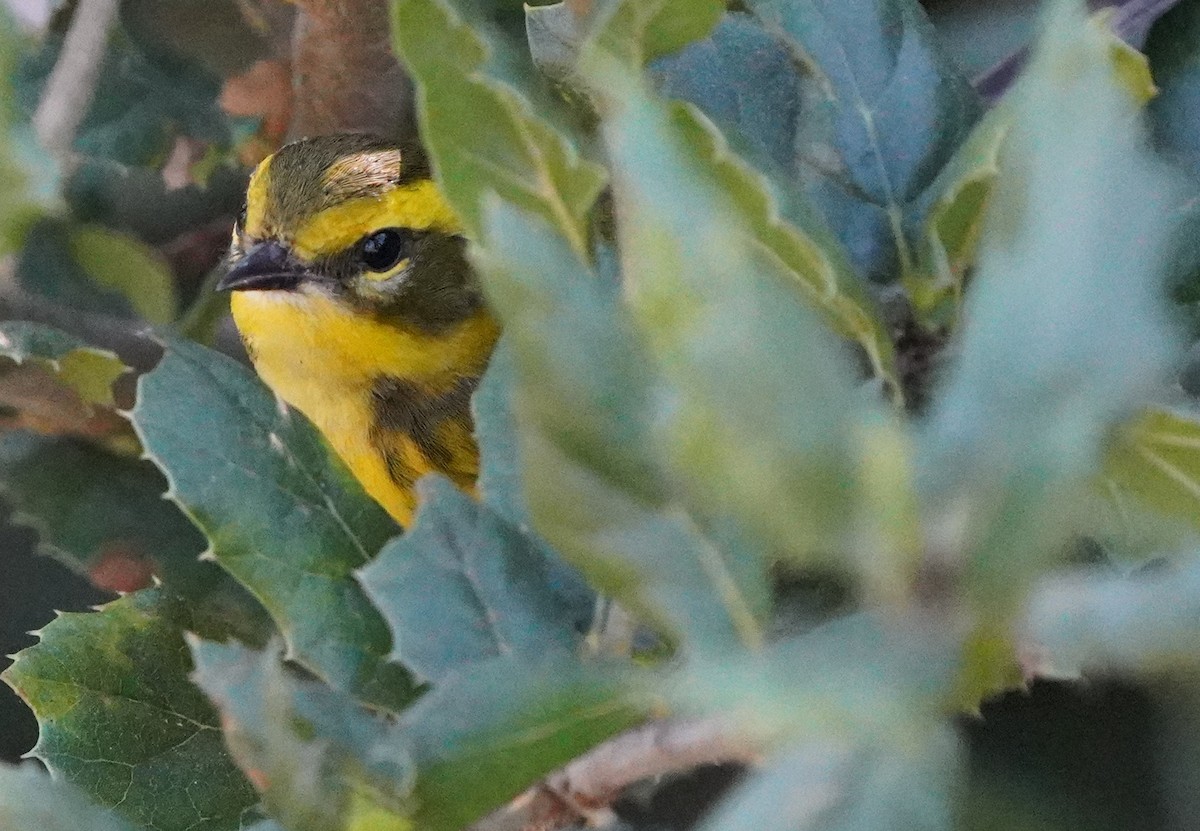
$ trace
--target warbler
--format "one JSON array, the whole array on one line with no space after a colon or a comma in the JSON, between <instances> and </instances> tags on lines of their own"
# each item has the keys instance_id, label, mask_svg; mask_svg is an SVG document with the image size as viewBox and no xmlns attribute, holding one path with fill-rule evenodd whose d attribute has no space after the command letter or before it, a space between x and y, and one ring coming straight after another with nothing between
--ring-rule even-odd
<instances>
[{"instance_id":1,"label":"warbler","mask_svg":"<svg viewBox=\"0 0 1200 831\"><path fill-rule=\"evenodd\" d=\"M424 473L440 471L466 490L472 488L479 466L469 407L470 398L488 362L500 329L483 304L481 291L467 259L461 223L440 192L421 153L377 137L357 134L308 138L285 146L261 163L250 176L244 208L235 225L226 271L217 288L230 291L233 318L256 370L268 386L315 424L368 492L403 526L410 522L415 507L414 484Z\"/></svg>"}]
</instances>

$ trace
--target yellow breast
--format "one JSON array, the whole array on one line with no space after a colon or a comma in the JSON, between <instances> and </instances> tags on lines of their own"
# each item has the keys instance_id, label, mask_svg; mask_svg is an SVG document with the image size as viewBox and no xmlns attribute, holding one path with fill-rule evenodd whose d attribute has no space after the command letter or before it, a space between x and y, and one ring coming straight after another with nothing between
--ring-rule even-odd
<instances>
[{"instance_id":1,"label":"yellow breast","mask_svg":"<svg viewBox=\"0 0 1200 831\"><path fill-rule=\"evenodd\" d=\"M435 335L359 312L317 291L303 288L297 291L235 292L231 298L232 313L259 375L279 396L306 415L316 425L365 488L399 523L408 525L415 507L412 485L419 476L432 471L444 472L462 486L471 487L477 471L477 452L465 406L475 382L482 373L499 332L496 324L484 310Z\"/></svg>"}]
</instances>

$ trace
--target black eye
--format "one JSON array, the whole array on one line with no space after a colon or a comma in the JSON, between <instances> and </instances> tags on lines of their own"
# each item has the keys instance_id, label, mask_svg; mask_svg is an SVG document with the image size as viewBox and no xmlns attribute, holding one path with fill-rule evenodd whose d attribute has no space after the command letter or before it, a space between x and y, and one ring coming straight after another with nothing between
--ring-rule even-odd
<instances>
[{"instance_id":1,"label":"black eye","mask_svg":"<svg viewBox=\"0 0 1200 831\"><path fill-rule=\"evenodd\" d=\"M247 216L247 204L243 203L236 218L235 225L235 230L244 230Z\"/></svg>"},{"instance_id":2,"label":"black eye","mask_svg":"<svg viewBox=\"0 0 1200 831\"><path fill-rule=\"evenodd\" d=\"M401 229L383 229L365 238L362 244L361 253L362 261L367 268L373 271L382 272L389 270L408 255L412 235Z\"/></svg>"}]
</instances>

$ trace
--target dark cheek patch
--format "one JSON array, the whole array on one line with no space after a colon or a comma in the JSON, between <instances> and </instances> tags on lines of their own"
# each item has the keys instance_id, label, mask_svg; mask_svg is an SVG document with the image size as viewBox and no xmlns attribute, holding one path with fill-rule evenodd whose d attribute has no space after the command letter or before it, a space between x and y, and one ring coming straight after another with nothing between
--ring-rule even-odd
<instances>
[{"instance_id":1,"label":"dark cheek patch","mask_svg":"<svg viewBox=\"0 0 1200 831\"><path fill-rule=\"evenodd\" d=\"M478 378L462 378L449 389L439 393L432 393L425 387L395 376L383 375L374 381L371 391L371 400L374 428L372 433L400 433L409 437L434 468L445 470L453 464L453 453L440 439L443 425L449 422L460 421L468 416L470 398L478 384ZM389 470L397 484L404 485L403 478L411 484L411 475L398 476L389 458Z\"/></svg>"}]
</instances>

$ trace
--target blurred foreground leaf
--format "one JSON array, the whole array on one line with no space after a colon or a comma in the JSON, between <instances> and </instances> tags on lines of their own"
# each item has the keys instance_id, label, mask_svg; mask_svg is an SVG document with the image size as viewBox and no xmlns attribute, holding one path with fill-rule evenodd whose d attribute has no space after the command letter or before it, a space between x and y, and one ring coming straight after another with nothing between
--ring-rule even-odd
<instances>
[{"instance_id":1,"label":"blurred foreground leaf","mask_svg":"<svg viewBox=\"0 0 1200 831\"><path fill-rule=\"evenodd\" d=\"M1118 429L1104 466L1103 486L1113 499L1131 496L1148 509L1200 526L1200 415L1177 409L1149 408ZM1120 505L1113 505L1114 510L1120 510Z\"/></svg>"},{"instance_id":2,"label":"blurred foreground leaf","mask_svg":"<svg viewBox=\"0 0 1200 831\"><path fill-rule=\"evenodd\" d=\"M414 795L416 827L428 831L456 831L501 805L596 744L644 718L620 686L619 676L600 666L586 666L573 657L551 656L535 661L506 657L475 664L447 678L406 712L399 725L410 744L418 772Z\"/></svg>"},{"instance_id":3,"label":"blurred foreground leaf","mask_svg":"<svg viewBox=\"0 0 1200 831\"><path fill-rule=\"evenodd\" d=\"M649 427L657 381L615 294L615 288L598 279L544 222L497 201L489 208L486 241L474 252L488 296L505 324L511 380L520 441L521 478L536 529L590 577L594 585L671 631L706 643L759 642L767 598L764 564L743 552L719 549L668 495L666 481L656 465Z\"/></svg>"},{"instance_id":4,"label":"blurred foreground leaf","mask_svg":"<svg viewBox=\"0 0 1200 831\"><path fill-rule=\"evenodd\" d=\"M238 831L254 816L257 799L251 787L227 756L215 711L188 679L191 663L180 629L189 625L187 605L157 588L126 596L91 613L66 613L42 629L39 643L19 653L3 677L35 711L39 722L39 740L32 752L56 774L82 789L99 804L109 807L150 831Z\"/></svg>"},{"instance_id":5,"label":"blurred foreground leaf","mask_svg":"<svg viewBox=\"0 0 1200 831\"><path fill-rule=\"evenodd\" d=\"M262 793L264 806L287 827L315 831L355 831L363 827L376 831L407 831L406 804L414 773L407 745L378 715L370 715L351 697L317 682L298 679L280 661L275 651L255 652L244 647L197 641L192 644L196 682L221 710L223 730L235 759Z\"/></svg>"},{"instance_id":6,"label":"blurred foreground leaf","mask_svg":"<svg viewBox=\"0 0 1200 831\"><path fill-rule=\"evenodd\" d=\"M61 780L56 780L31 764L19 766L0 765L0 827L8 831L134 831L133 827L111 813L102 811L77 788Z\"/></svg>"},{"instance_id":7,"label":"blurred foreground leaf","mask_svg":"<svg viewBox=\"0 0 1200 831\"><path fill-rule=\"evenodd\" d=\"M164 471L171 486L169 495L210 539L213 556L263 603L280 629L291 657L336 687L352 691L383 706L400 709L412 695L411 681L403 669L386 661L391 648L387 625L354 579L353 570L368 562L398 529L326 447L312 425L277 399L245 368L223 355L186 341L170 341L160 366L139 380L138 402L130 417L153 461Z\"/></svg>"},{"instance_id":8,"label":"blurred foreground leaf","mask_svg":"<svg viewBox=\"0 0 1200 831\"><path fill-rule=\"evenodd\" d=\"M739 517L765 539L767 547L804 560L816 549L837 550L843 544L852 490L848 440L861 402L852 395L852 374L825 330L793 289L789 248L781 253L760 223L762 198L746 179L732 174L724 145L688 109L657 104L625 72L597 69L596 83L612 96L603 128L612 163L626 292L648 348L670 385L672 406L658 418L665 457L690 496L709 513Z\"/></svg>"}]
</instances>

